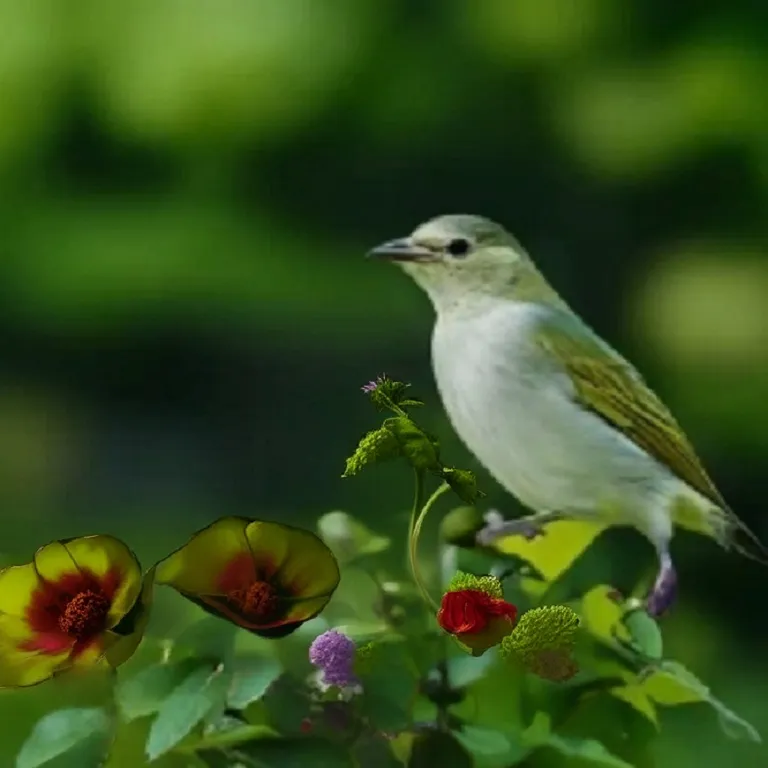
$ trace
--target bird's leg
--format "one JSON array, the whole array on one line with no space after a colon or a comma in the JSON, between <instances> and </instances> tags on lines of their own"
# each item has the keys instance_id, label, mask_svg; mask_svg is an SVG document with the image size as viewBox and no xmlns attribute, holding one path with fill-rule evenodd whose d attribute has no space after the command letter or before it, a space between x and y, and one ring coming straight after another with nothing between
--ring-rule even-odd
<instances>
[{"instance_id":1,"label":"bird's leg","mask_svg":"<svg viewBox=\"0 0 768 768\"><path fill-rule=\"evenodd\" d=\"M490 546L497 538L510 535L520 535L530 540L544 534L544 526L562 517L556 513L545 512L513 520L505 520L499 512L494 509L485 514L485 525L476 535L476 543L481 546Z\"/></svg>"},{"instance_id":2,"label":"bird's leg","mask_svg":"<svg viewBox=\"0 0 768 768\"><path fill-rule=\"evenodd\" d=\"M648 597L646 606L649 616L658 617L667 611L675 601L677 593L677 574L669 552L665 550L660 553L659 559L660 565L658 574L651 592Z\"/></svg>"}]
</instances>

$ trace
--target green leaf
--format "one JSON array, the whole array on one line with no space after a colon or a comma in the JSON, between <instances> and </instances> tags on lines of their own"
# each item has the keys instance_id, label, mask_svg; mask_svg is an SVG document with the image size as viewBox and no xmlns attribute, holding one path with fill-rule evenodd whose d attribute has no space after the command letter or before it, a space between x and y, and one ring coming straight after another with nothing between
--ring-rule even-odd
<instances>
[{"instance_id":1,"label":"green leaf","mask_svg":"<svg viewBox=\"0 0 768 768\"><path fill-rule=\"evenodd\" d=\"M318 522L318 533L341 563L348 563L360 557L378 554L389 548L391 540L372 531L362 523L346 513L339 511L333 511L322 516Z\"/></svg>"},{"instance_id":2,"label":"green leaf","mask_svg":"<svg viewBox=\"0 0 768 768\"><path fill-rule=\"evenodd\" d=\"M123 718L128 721L155 713L160 707L162 703L199 663L197 659L188 658L174 663L158 663L147 667L131 677L120 679L116 689L116 699Z\"/></svg>"},{"instance_id":3,"label":"green leaf","mask_svg":"<svg viewBox=\"0 0 768 768\"><path fill-rule=\"evenodd\" d=\"M190 655L217 663L221 663L229 661L233 655L237 628L234 624L215 617L208 616L185 627L174 641L172 659Z\"/></svg>"},{"instance_id":4,"label":"green leaf","mask_svg":"<svg viewBox=\"0 0 768 768\"><path fill-rule=\"evenodd\" d=\"M157 718L152 724L146 746L147 757L152 760L170 750L189 734L202 720L218 707L223 709L231 677L221 665L215 666L209 663L203 663L191 672L182 683L177 686L160 707Z\"/></svg>"},{"instance_id":5,"label":"green leaf","mask_svg":"<svg viewBox=\"0 0 768 768\"><path fill-rule=\"evenodd\" d=\"M448 678L451 686L455 688L463 688L471 685L481 678L489 669L496 660L496 654L491 648L491 652L487 653L480 657L475 657L465 654L449 658L447 663L448 667Z\"/></svg>"},{"instance_id":6,"label":"green leaf","mask_svg":"<svg viewBox=\"0 0 768 768\"><path fill-rule=\"evenodd\" d=\"M431 730L420 734L415 738L407 764L408 768L434 768L434 766L450 766L450 768L473 768L473 760L470 754L454 735L434 730Z\"/></svg>"},{"instance_id":7,"label":"green leaf","mask_svg":"<svg viewBox=\"0 0 768 768\"><path fill-rule=\"evenodd\" d=\"M415 469L439 473L443 470L439 460L439 454L437 442L423 431L408 417L403 416L386 419L383 426L394 434L400 445L402 453Z\"/></svg>"},{"instance_id":8,"label":"green leaf","mask_svg":"<svg viewBox=\"0 0 768 768\"><path fill-rule=\"evenodd\" d=\"M649 616L646 610L639 608L625 614L622 620L624 625L630 633L632 643L637 650L649 659L658 660L663 657L663 640L660 628L655 620Z\"/></svg>"},{"instance_id":9,"label":"green leaf","mask_svg":"<svg viewBox=\"0 0 768 768\"><path fill-rule=\"evenodd\" d=\"M482 766L482 768L503 768L518 763L530 750L511 735L498 730L472 725L464 725L460 730L453 733L457 739L474 758L476 766Z\"/></svg>"},{"instance_id":10,"label":"green leaf","mask_svg":"<svg viewBox=\"0 0 768 768\"><path fill-rule=\"evenodd\" d=\"M195 742L187 749L179 749L180 752L204 751L214 749L227 749L243 743L278 737L279 733L264 724L242 724L230 728L219 730L205 734L200 740Z\"/></svg>"},{"instance_id":11,"label":"green leaf","mask_svg":"<svg viewBox=\"0 0 768 768\"><path fill-rule=\"evenodd\" d=\"M356 671L362 682L364 693L360 701L360 711L363 716L369 718L372 724L381 731L397 731L408 727L411 722L413 704L418 693L418 671L403 641L375 641L357 653L360 661L356 662Z\"/></svg>"},{"instance_id":12,"label":"green leaf","mask_svg":"<svg viewBox=\"0 0 768 768\"><path fill-rule=\"evenodd\" d=\"M752 741L758 743L762 741L759 733L751 724L737 715L711 693L710 689L691 672L680 663L673 661L664 661L645 676L642 685L643 689L651 699L664 706L673 706L682 704L703 702L707 703L716 711L722 730L731 739Z\"/></svg>"},{"instance_id":13,"label":"green leaf","mask_svg":"<svg viewBox=\"0 0 768 768\"><path fill-rule=\"evenodd\" d=\"M76 768L97 768L105 761L112 738L112 729L113 723L106 711L100 708L74 708L57 710L46 715L36 723L30 735L23 745L16 759L16 768L37 768L60 756L66 756L66 765Z\"/></svg>"},{"instance_id":14,"label":"green leaf","mask_svg":"<svg viewBox=\"0 0 768 768\"><path fill-rule=\"evenodd\" d=\"M268 712L270 724L280 733L286 735L297 735L301 733L301 725L304 718L309 715L311 703L308 688L290 675L283 674L269 687L263 698L263 702Z\"/></svg>"},{"instance_id":15,"label":"green leaf","mask_svg":"<svg viewBox=\"0 0 768 768\"><path fill-rule=\"evenodd\" d=\"M552 733L548 739L546 746L556 751L570 760L579 760L595 766L600 766L604 768L634 768L631 764L611 754L601 742L591 739L566 738Z\"/></svg>"},{"instance_id":16,"label":"green leaf","mask_svg":"<svg viewBox=\"0 0 768 768\"><path fill-rule=\"evenodd\" d=\"M592 544L596 538L606 530L607 526L599 522L579 520L559 520L547 524L541 534L530 540L521 535L506 535L495 540L489 547L497 553L519 558L532 565L546 582L552 583L559 579Z\"/></svg>"},{"instance_id":17,"label":"green leaf","mask_svg":"<svg viewBox=\"0 0 768 768\"><path fill-rule=\"evenodd\" d=\"M271 684L281 675L282 667L277 660L266 657L255 657L240 657L235 661L233 677L227 697L227 705L234 709L245 709L249 704L262 698Z\"/></svg>"}]
</instances>

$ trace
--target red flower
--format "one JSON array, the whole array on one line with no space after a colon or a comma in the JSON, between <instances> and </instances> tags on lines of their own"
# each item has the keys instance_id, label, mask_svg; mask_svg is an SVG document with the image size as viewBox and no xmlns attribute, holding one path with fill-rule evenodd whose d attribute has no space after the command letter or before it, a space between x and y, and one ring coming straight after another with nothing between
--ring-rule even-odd
<instances>
[{"instance_id":1,"label":"red flower","mask_svg":"<svg viewBox=\"0 0 768 768\"><path fill-rule=\"evenodd\" d=\"M498 643L512 631L517 613L516 607L500 598L495 597L480 589L463 589L445 592L437 617L439 625L447 632L455 636L465 645L478 655Z\"/></svg>"}]
</instances>

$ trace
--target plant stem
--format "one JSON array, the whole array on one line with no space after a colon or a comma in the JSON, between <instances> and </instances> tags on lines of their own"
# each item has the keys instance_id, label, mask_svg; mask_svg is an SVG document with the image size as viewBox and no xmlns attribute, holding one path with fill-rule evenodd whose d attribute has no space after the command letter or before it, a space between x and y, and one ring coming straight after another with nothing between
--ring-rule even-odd
<instances>
[{"instance_id":1,"label":"plant stem","mask_svg":"<svg viewBox=\"0 0 768 768\"><path fill-rule=\"evenodd\" d=\"M422 506L422 501L424 494L424 471L416 471L416 489L409 530L409 545L408 549L410 569L414 580L424 601L432 610L437 611L439 606L430 595L421 577L417 555L418 543L424 521L431 508L441 495L451 488L446 482L440 485Z\"/></svg>"}]
</instances>

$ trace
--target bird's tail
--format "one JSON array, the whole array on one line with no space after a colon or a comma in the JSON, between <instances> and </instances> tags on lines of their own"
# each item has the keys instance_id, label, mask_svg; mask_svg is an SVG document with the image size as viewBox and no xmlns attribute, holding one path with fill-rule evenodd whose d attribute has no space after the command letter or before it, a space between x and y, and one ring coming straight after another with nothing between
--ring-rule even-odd
<instances>
[{"instance_id":1,"label":"bird's tail","mask_svg":"<svg viewBox=\"0 0 768 768\"><path fill-rule=\"evenodd\" d=\"M731 549L748 558L768 566L768 548L748 526L730 509L722 510L725 525L724 540L719 540L727 549Z\"/></svg>"},{"instance_id":2,"label":"bird's tail","mask_svg":"<svg viewBox=\"0 0 768 768\"><path fill-rule=\"evenodd\" d=\"M768 565L768 548L759 538L730 508L710 505L704 510L697 504L683 502L678 504L674 513L674 522L681 527L713 538L726 549L734 551L754 561Z\"/></svg>"}]
</instances>

